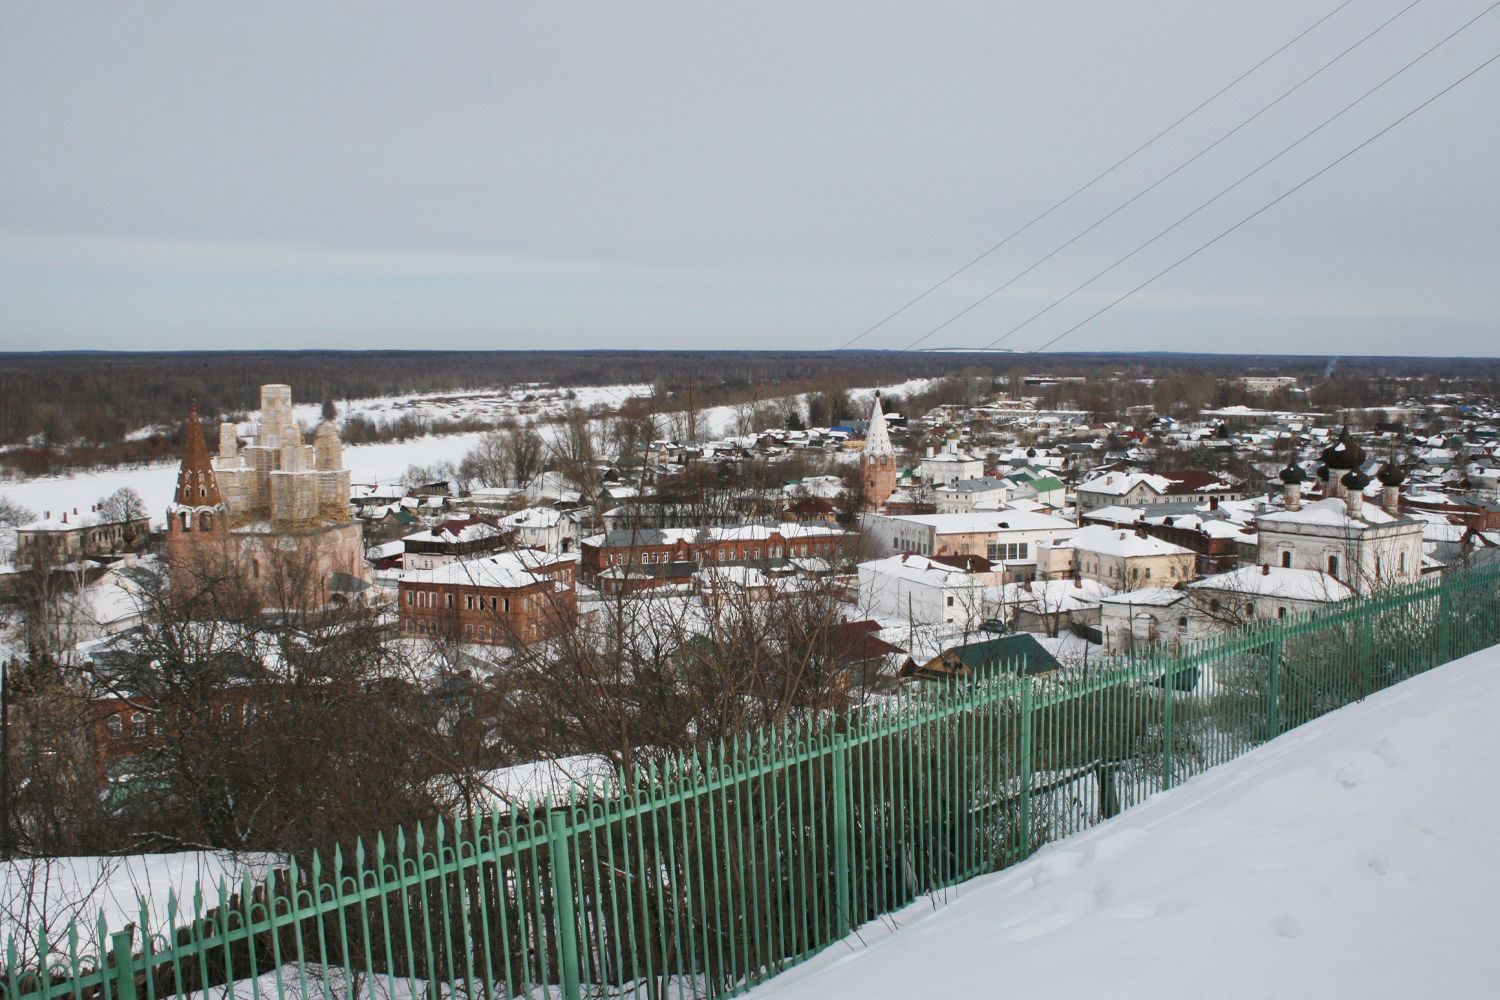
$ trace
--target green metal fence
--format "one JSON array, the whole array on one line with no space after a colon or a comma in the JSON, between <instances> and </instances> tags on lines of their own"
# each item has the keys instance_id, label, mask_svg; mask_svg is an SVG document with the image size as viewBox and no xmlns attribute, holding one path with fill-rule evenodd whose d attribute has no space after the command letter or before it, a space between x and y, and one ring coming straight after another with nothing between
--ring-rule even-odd
<instances>
[{"instance_id":1,"label":"green metal fence","mask_svg":"<svg viewBox=\"0 0 1500 1000\"><path fill-rule=\"evenodd\" d=\"M953 687L931 688L844 716L804 722L705 750L616 783L577 787L568 799L462 819L275 871L263 880L219 885L123 929L72 926L63 941L8 941L3 983L7 999L148 1000L169 996L281 998L586 996L711 997L738 993L837 941L858 925L928 893L1015 862L1045 843L1076 832L1307 720L1461 655L1500 642L1500 569L1485 569L1358 599L1306 616L1252 626L1191 647L1115 658L1060 674L1023 678L1016 672Z\"/></svg>"}]
</instances>

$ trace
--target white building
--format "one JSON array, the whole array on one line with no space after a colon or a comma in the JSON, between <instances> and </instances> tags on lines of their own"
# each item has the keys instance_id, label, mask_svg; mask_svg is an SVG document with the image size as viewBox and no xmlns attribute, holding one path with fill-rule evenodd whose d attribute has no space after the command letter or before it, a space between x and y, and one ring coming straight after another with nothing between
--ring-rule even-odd
<instances>
[{"instance_id":1,"label":"white building","mask_svg":"<svg viewBox=\"0 0 1500 1000\"><path fill-rule=\"evenodd\" d=\"M548 507L531 507L500 518L498 524L503 531L513 532L515 544L523 547L540 549L553 554L575 552L579 537L578 520L570 514Z\"/></svg>"},{"instance_id":2,"label":"white building","mask_svg":"<svg viewBox=\"0 0 1500 1000\"><path fill-rule=\"evenodd\" d=\"M994 503L1003 505L1016 493L1016 485L1008 480L988 477L974 479L963 479L935 488L934 497L940 514L965 513L972 511L977 503ZM1026 491L1032 495L1036 491Z\"/></svg>"},{"instance_id":3,"label":"white building","mask_svg":"<svg viewBox=\"0 0 1500 1000\"><path fill-rule=\"evenodd\" d=\"M956 432L950 432L945 439L943 452L933 454L931 447L927 457L921 461L920 474L924 484L934 487L944 486L962 480L978 479L984 475L984 464L982 460L959 449L959 438Z\"/></svg>"},{"instance_id":4,"label":"white building","mask_svg":"<svg viewBox=\"0 0 1500 1000\"><path fill-rule=\"evenodd\" d=\"M1416 581L1421 575L1423 525L1413 518L1391 513L1352 494L1353 511L1345 499L1334 497L1302 505L1299 509L1263 514L1256 519L1261 563L1274 567L1321 572L1358 593L1368 593L1385 586Z\"/></svg>"},{"instance_id":5,"label":"white building","mask_svg":"<svg viewBox=\"0 0 1500 1000\"><path fill-rule=\"evenodd\" d=\"M958 568L921 556L909 553L859 564L860 608L867 614L898 617L917 624L947 623L964 625L975 624L986 616L986 590L994 581L994 574L969 574Z\"/></svg>"}]
</instances>

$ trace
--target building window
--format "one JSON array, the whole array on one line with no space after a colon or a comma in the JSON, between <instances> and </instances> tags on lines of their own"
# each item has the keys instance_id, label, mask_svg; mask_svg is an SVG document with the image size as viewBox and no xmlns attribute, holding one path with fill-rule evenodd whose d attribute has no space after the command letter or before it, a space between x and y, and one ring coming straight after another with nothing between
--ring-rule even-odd
<instances>
[{"instance_id":1,"label":"building window","mask_svg":"<svg viewBox=\"0 0 1500 1000\"><path fill-rule=\"evenodd\" d=\"M445 597L445 607L448 609L454 609L454 596L451 592L444 595Z\"/></svg>"},{"instance_id":2,"label":"building window","mask_svg":"<svg viewBox=\"0 0 1500 1000\"><path fill-rule=\"evenodd\" d=\"M180 513L180 522L181 530L185 532L191 531L191 514L185 511Z\"/></svg>"},{"instance_id":3,"label":"building window","mask_svg":"<svg viewBox=\"0 0 1500 1000\"><path fill-rule=\"evenodd\" d=\"M1185 616L1179 618L1178 623L1179 628L1186 629L1188 626L1188 618Z\"/></svg>"},{"instance_id":4,"label":"building window","mask_svg":"<svg viewBox=\"0 0 1500 1000\"><path fill-rule=\"evenodd\" d=\"M426 592L417 592L417 607L427 607L427 597Z\"/></svg>"},{"instance_id":5,"label":"building window","mask_svg":"<svg viewBox=\"0 0 1500 1000\"><path fill-rule=\"evenodd\" d=\"M466 624L464 628L465 633L466 637L472 637L474 634L474 626L471 624Z\"/></svg>"},{"instance_id":6,"label":"building window","mask_svg":"<svg viewBox=\"0 0 1500 1000\"><path fill-rule=\"evenodd\" d=\"M1278 619L1282 619L1286 618L1288 612L1286 607L1278 607Z\"/></svg>"},{"instance_id":7,"label":"building window","mask_svg":"<svg viewBox=\"0 0 1500 1000\"><path fill-rule=\"evenodd\" d=\"M1292 553L1289 549L1281 553L1281 566L1284 568L1290 568L1292 564Z\"/></svg>"},{"instance_id":8,"label":"building window","mask_svg":"<svg viewBox=\"0 0 1500 1000\"><path fill-rule=\"evenodd\" d=\"M955 600L954 596L950 595L946 599L947 606L954 606Z\"/></svg>"},{"instance_id":9,"label":"building window","mask_svg":"<svg viewBox=\"0 0 1500 1000\"><path fill-rule=\"evenodd\" d=\"M109 734L112 738L118 738L123 735L124 725L121 716L117 715L111 715L107 721L107 726Z\"/></svg>"},{"instance_id":10,"label":"building window","mask_svg":"<svg viewBox=\"0 0 1500 1000\"><path fill-rule=\"evenodd\" d=\"M466 595L465 600L465 610L474 611L474 599L473 595Z\"/></svg>"},{"instance_id":11,"label":"building window","mask_svg":"<svg viewBox=\"0 0 1500 1000\"><path fill-rule=\"evenodd\" d=\"M1404 551L1399 554L1398 568L1400 572L1404 574L1406 571L1406 555Z\"/></svg>"},{"instance_id":12,"label":"building window","mask_svg":"<svg viewBox=\"0 0 1500 1000\"><path fill-rule=\"evenodd\" d=\"M506 613L509 613L510 609L510 598L506 597L506 598L501 599L501 610Z\"/></svg>"},{"instance_id":13,"label":"building window","mask_svg":"<svg viewBox=\"0 0 1500 1000\"><path fill-rule=\"evenodd\" d=\"M1146 579L1151 579L1151 570L1149 567L1144 570L1144 575Z\"/></svg>"},{"instance_id":14,"label":"building window","mask_svg":"<svg viewBox=\"0 0 1500 1000\"><path fill-rule=\"evenodd\" d=\"M1248 603L1245 607L1246 613L1248 617L1254 617L1255 613L1255 607L1253 603Z\"/></svg>"},{"instance_id":15,"label":"building window","mask_svg":"<svg viewBox=\"0 0 1500 1000\"><path fill-rule=\"evenodd\" d=\"M1329 575L1337 578L1339 573L1339 560L1337 555L1330 555L1328 558L1328 571Z\"/></svg>"},{"instance_id":16,"label":"building window","mask_svg":"<svg viewBox=\"0 0 1500 1000\"><path fill-rule=\"evenodd\" d=\"M413 606L415 602L415 592L408 590L406 593L406 602L408 606Z\"/></svg>"},{"instance_id":17,"label":"building window","mask_svg":"<svg viewBox=\"0 0 1500 1000\"><path fill-rule=\"evenodd\" d=\"M205 513L201 516L200 523L200 531L208 531L212 530L212 515L209 513Z\"/></svg>"}]
</instances>

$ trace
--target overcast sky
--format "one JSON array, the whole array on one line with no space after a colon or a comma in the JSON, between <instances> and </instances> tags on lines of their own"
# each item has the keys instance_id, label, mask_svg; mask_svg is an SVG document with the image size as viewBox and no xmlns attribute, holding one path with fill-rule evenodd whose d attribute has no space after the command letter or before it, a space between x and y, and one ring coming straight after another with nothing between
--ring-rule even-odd
<instances>
[{"instance_id":1,"label":"overcast sky","mask_svg":"<svg viewBox=\"0 0 1500 1000\"><path fill-rule=\"evenodd\" d=\"M351 348L838 348L1119 160L1334 9L1342 0L841 4L151 3L17 2L0 6L0 349ZM1057 349L1499 355L1500 63L1493 64L1175 270L1058 342ZM1227 187L1490 5L1492 0L1423 0L1189 167L918 346L986 346ZM856 346L903 349L1158 180L1408 5L1411 0L1355 0L1129 162ZM1500 51L1498 8L1275 162L1117 268L999 343L1032 351L1307 178Z\"/></svg>"}]
</instances>

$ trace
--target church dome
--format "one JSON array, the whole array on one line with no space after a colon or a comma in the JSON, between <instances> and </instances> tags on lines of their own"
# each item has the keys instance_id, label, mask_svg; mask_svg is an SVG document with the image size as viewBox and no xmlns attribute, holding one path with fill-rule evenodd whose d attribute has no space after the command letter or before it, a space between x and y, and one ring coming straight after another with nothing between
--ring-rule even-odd
<instances>
[{"instance_id":1,"label":"church dome","mask_svg":"<svg viewBox=\"0 0 1500 1000\"><path fill-rule=\"evenodd\" d=\"M1322 452L1320 458L1329 468L1345 470L1358 468L1366 460L1363 450L1351 436L1346 425L1333 445Z\"/></svg>"}]
</instances>

